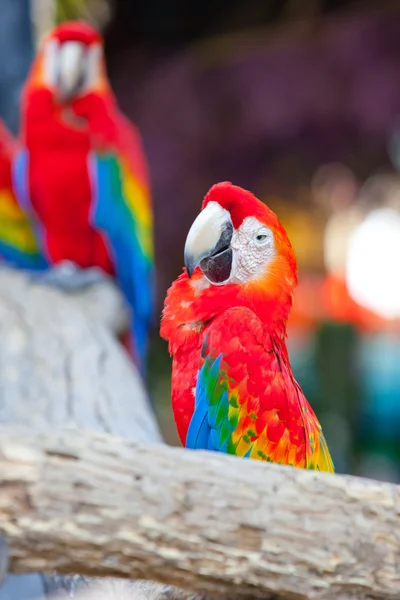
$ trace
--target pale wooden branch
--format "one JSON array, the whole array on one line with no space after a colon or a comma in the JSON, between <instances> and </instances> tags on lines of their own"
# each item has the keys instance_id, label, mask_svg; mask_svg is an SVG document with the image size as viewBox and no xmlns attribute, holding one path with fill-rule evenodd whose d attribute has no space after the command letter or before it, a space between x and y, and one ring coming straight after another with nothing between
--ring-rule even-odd
<instances>
[{"instance_id":1,"label":"pale wooden branch","mask_svg":"<svg viewBox=\"0 0 400 600\"><path fill-rule=\"evenodd\" d=\"M217 454L157 446L140 446L102 434L61 433L36 436L7 430L0 431L0 531L6 533L10 544L12 569L16 571L45 571L74 572L88 575L153 579L188 589L241 598L308 598L316 599L367 598L400 598L400 488L392 484L294 469Z\"/></svg>"},{"instance_id":2,"label":"pale wooden branch","mask_svg":"<svg viewBox=\"0 0 400 600\"><path fill-rule=\"evenodd\" d=\"M36 431L67 427L103 431L142 442L162 440L149 405L146 391L128 356L115 338L126 322L126 314L121 296L112 283L108 281L86 289L78 294L66 294L52 288L32 282L27 274L0 268L0 424L28 426Z\"/></svg>"}]
</instances>

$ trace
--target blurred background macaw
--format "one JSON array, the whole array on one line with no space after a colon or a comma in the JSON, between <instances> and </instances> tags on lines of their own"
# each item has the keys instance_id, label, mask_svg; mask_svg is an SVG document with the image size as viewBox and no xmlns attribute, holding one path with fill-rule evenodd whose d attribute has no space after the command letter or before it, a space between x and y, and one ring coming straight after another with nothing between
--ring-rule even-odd
<instances>
[{"instance_id":1,"label":"blurred background macaw","mask_svg":"<svg viewBox=\"0 0 400 600\"><path fill-rule=\"evenodd\" d=\"M198 200L214 182L228 180L251 190L275 210L293 242L299 263L299 284L289 325L289 350L295 374L320 419L337 470L400 481L400 395L399 346L396 233L400 211L400 179L394 143L400 115L400 16L395 3L349 0L266 0L206 0L190 2L102 0L7 0L14 20L2 18L0 26L0 115L14 135L18 130L19 95L35 50L53 27L66 20L83 19L96 26L105 38L107 69L113 91L124 114L138 126L149 166L154 212L154 239L157 262L156 314L160 313L167 286L180 273L185 236L198 211ZM147 374L152 396L167 440L178 444L170 404L170 361L165 344L153 328ZM40 262L34 221L25 219L14 204L15 196L6 194L8 205L0 215L22 228L21 240L29 246L32 256ZM9 189L9 168L5 159L2 178L1 189ZM20 70L8 68L11 60L20 61Z\"/></svg>"},{"instance_id":2,"label":"blurred background macaw","mask_svg":"<svg viewBox=\"0 0 400 600\"><path fill-rule=\"evenodd\" d=\"M44 282L70 290L87 285L106 274L115 276L124 294L131 313L131 337L127 344L142 373L146 372L148 338L154 307L152 212L147 167L138 130L119 111L107 79L103 55L103 40L96 29L82 21L64 23L53 29L42 42L25 85L22 100L19 146L12 159L12 190L26 216L42 256L44 272L38 277ZM21 255L19 242L15 237L15 258ZM16 266L26 267L27 257L22 255ZM7 260L12 252L8 247L3 256ZM4 242L10 242L10 234Z\"/></svg>"}]
</instances>

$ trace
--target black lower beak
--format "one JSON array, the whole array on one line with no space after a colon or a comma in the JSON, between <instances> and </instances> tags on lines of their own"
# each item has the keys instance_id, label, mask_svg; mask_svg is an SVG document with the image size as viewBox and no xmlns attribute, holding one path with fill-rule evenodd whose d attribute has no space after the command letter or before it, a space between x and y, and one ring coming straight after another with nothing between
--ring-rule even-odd
<instances>
[{"instance_id":1,"label":"black lower beak","mask_svg":"<svg viewBox=\"0 0 400 600\"><path fill-rule=\"evenodd\" d=\"M203 259L200 263L200 268L209 281L213 283L221 283L229 279L232 267L232 249L230 246L217 253Z\"/></svg>"}]
</instances>

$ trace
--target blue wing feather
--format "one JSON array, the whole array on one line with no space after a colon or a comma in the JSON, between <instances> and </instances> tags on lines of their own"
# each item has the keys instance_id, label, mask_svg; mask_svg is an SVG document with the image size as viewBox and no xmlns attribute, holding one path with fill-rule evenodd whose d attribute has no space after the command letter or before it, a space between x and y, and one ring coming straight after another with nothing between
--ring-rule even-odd
<instances>
[{"instance_id":1,"label":"blue wing feather","mask_svg":"<svg viewBox=\"0 0 400 600\"><path fill-rule=\"evenodd\" d=\"M131 202L126 196L123 178L123 171L117 157L114 153L103 154L92 153L89 158L89 170L91 174L94 192L94 199L91 218L94 225L104 232L106 238L115 263L116 278L126 298L132 313L132 319L131 331L141 368L144 365L147 351L149 330L154 309L155 292L153 260L140 244L140 224Z\"/></svg>"},{"instance_id":2,"label":"blue wing feather","mask_svg":"<svg viewBox=\"0 0 400 600\"><path fill-rule=\"evenodd\" d=\"M13 187L18 200L19 204L25 213L29 213L32 208L29 192L29 153L27 149L22 149L15 156L12 166L12 177Z\"/></svg>"},{"instance_id":3,"label":"blue wing feather","mask_svg":"<svg viewBox=\"0 0 400 600\"><path fill-rule=\"evenodd\" d=\"M196 390L195 409L189 425L186 441L186 447L193 449L205 449L209 450L227 452L228 443L231 433L229 429L223 430L223 419L221 419L221 414L228 415L229 403L228 393L221 368L222 353L215 360L210 357L206 358L203 365L199 371L196 386Z\"/></svg>"}]
</instances>

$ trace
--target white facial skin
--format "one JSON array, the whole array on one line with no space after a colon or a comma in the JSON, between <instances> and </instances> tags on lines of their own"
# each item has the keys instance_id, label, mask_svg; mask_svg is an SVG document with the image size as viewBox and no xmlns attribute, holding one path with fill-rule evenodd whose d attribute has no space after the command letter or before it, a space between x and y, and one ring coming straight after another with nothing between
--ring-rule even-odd
<instances>
[{"instance_id":1,"label":"white facial skin","mask_svg":"<svg viewBox=\"0 0 400 600\"><path fill-rule=\"evenodd\" d=\"M264 225L254 217L247 217L242 223L238 230L234 230L231 243L233 254L232 271L229 279L221 284L230 283L238 283L242 284L258 278L262 275L266 267L274 257L276 252L273 233L269 228Z\"/></svg>"},{"instance_id":2,"label":"white facial skin","mask_svg":"<svg viewBox=\"0 0 400 600\"><path fill-rule=\"evenodd\" d=\"M100 44L93 44L88 47L81 43L76 41L68 41L61 44L56 39L48 41L44 49L44 79L47 85L51 88L60 88L61 92L67 95L73 92L79 83L79 89L76 96L81 96L88 92L95 84L101 73L102 57L103 52Z\"/></svg>"}]
</instances>

